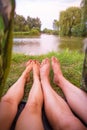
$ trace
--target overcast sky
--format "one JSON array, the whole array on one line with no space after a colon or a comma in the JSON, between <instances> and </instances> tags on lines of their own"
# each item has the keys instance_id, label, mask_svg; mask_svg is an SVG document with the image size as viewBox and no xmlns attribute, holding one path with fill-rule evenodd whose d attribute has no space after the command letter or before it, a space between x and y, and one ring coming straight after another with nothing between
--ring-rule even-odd
<instances>
[{"instance_id":1,"label":"overcast sky","mask_svg":"<svg viewBox=\"0 0 87 130\"><path fill-rule=\"evenodd\" d=\"M42 25L42 29L45 28L47 28L52 29L53 25L54 18L55 19L59 20L57 19L59 19L59 15L60 11L62 11L69 7L74 6L78 6L79 8L81 1L82 0L16 0L16 13L25 16L23 17L31 16L29 17L33 17L37 18L36 17L40 18Z\"/></svg>"}]
</instances>

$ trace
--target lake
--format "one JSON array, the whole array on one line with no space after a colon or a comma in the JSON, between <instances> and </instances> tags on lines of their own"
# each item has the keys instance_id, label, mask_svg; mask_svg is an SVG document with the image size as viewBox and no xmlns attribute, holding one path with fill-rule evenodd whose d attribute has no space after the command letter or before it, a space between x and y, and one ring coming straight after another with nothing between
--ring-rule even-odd
<instances>
[{"instance_id":1,"label":"lake","mask_svg":"<svg viewBox=\"0 0 87 130\"><path fill-rule=\"evenodd\" d=\"M39 37L33 38L35 37L31 38L14 38L13 52L18 53L23 53L27 55L36 55L47 54L48 52L52 52L52 51L56 52L60 52L68 48L70 51L77 50L80 52L83 52L84 45L83 43L83 39L81 38L76 38L70 37L72 38L67 37L61 38L58 36L53 35L41 34L41 36Z\"/></svg>"}]
</instances>

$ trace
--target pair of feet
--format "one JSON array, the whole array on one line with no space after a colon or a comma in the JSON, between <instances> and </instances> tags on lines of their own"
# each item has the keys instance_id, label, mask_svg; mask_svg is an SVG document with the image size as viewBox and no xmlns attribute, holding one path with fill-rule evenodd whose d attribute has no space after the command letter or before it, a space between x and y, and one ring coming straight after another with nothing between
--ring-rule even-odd
<instances>
[{"instance_id":1,"label":"pair of feet","mask_svg":"<svg viewBox=\"0 0 87 130\"><path fill-rule=\"evenodd\" d=\"M29 60L26 65L27 66L24 72L23 73L24 76L27 82L29 79L29 74L32 69L33 69L33 78L35 79L40 77L42 81L43 80L47 78L49 78L50 66L50 60L47 58L43 60L40 66L40 63L38 61L34 60ZM61 75L62 77L63 75L60 68L60 64L56 57L52 57L51 59L53 72L54 72L54 81L57 85L59 83L60 79Z\"/></svg>"}]
</instances>

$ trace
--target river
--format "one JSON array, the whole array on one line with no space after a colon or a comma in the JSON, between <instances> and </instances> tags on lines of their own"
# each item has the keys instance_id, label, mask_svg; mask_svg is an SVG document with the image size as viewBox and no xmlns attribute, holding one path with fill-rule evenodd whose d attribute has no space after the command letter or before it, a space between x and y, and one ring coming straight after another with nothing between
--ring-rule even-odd
<instances>
[{"instance_id":1,"label":"river","mask_svg":"<svg viewBox=\"0 0 87 130\"><path fill-rule=\"evenodd\" d=\"M72 38L67 37L65 38L61 38L57 36L53 35L41 34L41 36L40 37L32 38L14 38L13 52L18 53L23 53L27 55L36 55L47 54L49 52L53 52L51 51L58 52L62 51L68 48L70 51L77 50L80 52L82 52L84 47L83 40L82 38L74 38L70 37Z\"/></svg>"}]
</instances>

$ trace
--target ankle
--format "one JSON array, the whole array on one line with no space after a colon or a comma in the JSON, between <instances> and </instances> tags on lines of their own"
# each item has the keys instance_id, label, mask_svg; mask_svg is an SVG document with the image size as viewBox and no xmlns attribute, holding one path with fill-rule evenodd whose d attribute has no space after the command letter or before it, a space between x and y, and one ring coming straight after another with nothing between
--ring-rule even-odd
<instances>
[{"instance_id":1,"label":"ankle","mask_svg":"<svg viewBox=\"0 0 87 130\"><path fill-rule=\"evenodd\" d=\"M27 80L27 79L29 75L28 73L23 72L21 76L23 79Z\"/></svg>"},{"instance_id":2,"label":"ankle","mask_svg":"<svg viewBox=\"0 0 87 130\"><path fill-rule=\"evenodd\" d=\"M44 83L42 84L47 83L49 82L49 77L43 77L45 78L41 78L41 83Z\"/></svg>"},{"instance_id":3,"label":"ankle","mask_svg":"<svg viewBox=\"0 0 87 130\"><path fill-rule=\"evenodd\" d=\"M54 77L54 82L58 85L62 84L61 83L64 79L63 75L58 76L60 77Z\"/></svg>"},{"instance_id":4,"label":"ankle","mask_svg":"<svg viewBox=\"0 0 87 130\"><path fill-rule=\"evenodd\" d=\"M38 76L34 76L33 79L35 83L38 82L40 82L40 77Z\"/></svg>"},{"instance_id":5,"label":"ankle","mask_svg":"<svg viewBox=\"0 0 87 130\"><path fill-rule=\"evenodd\" d=\"M26 82L27 78L23 73L20 78L17 80L21 80Z\"/></svg>"}]
</instances>

